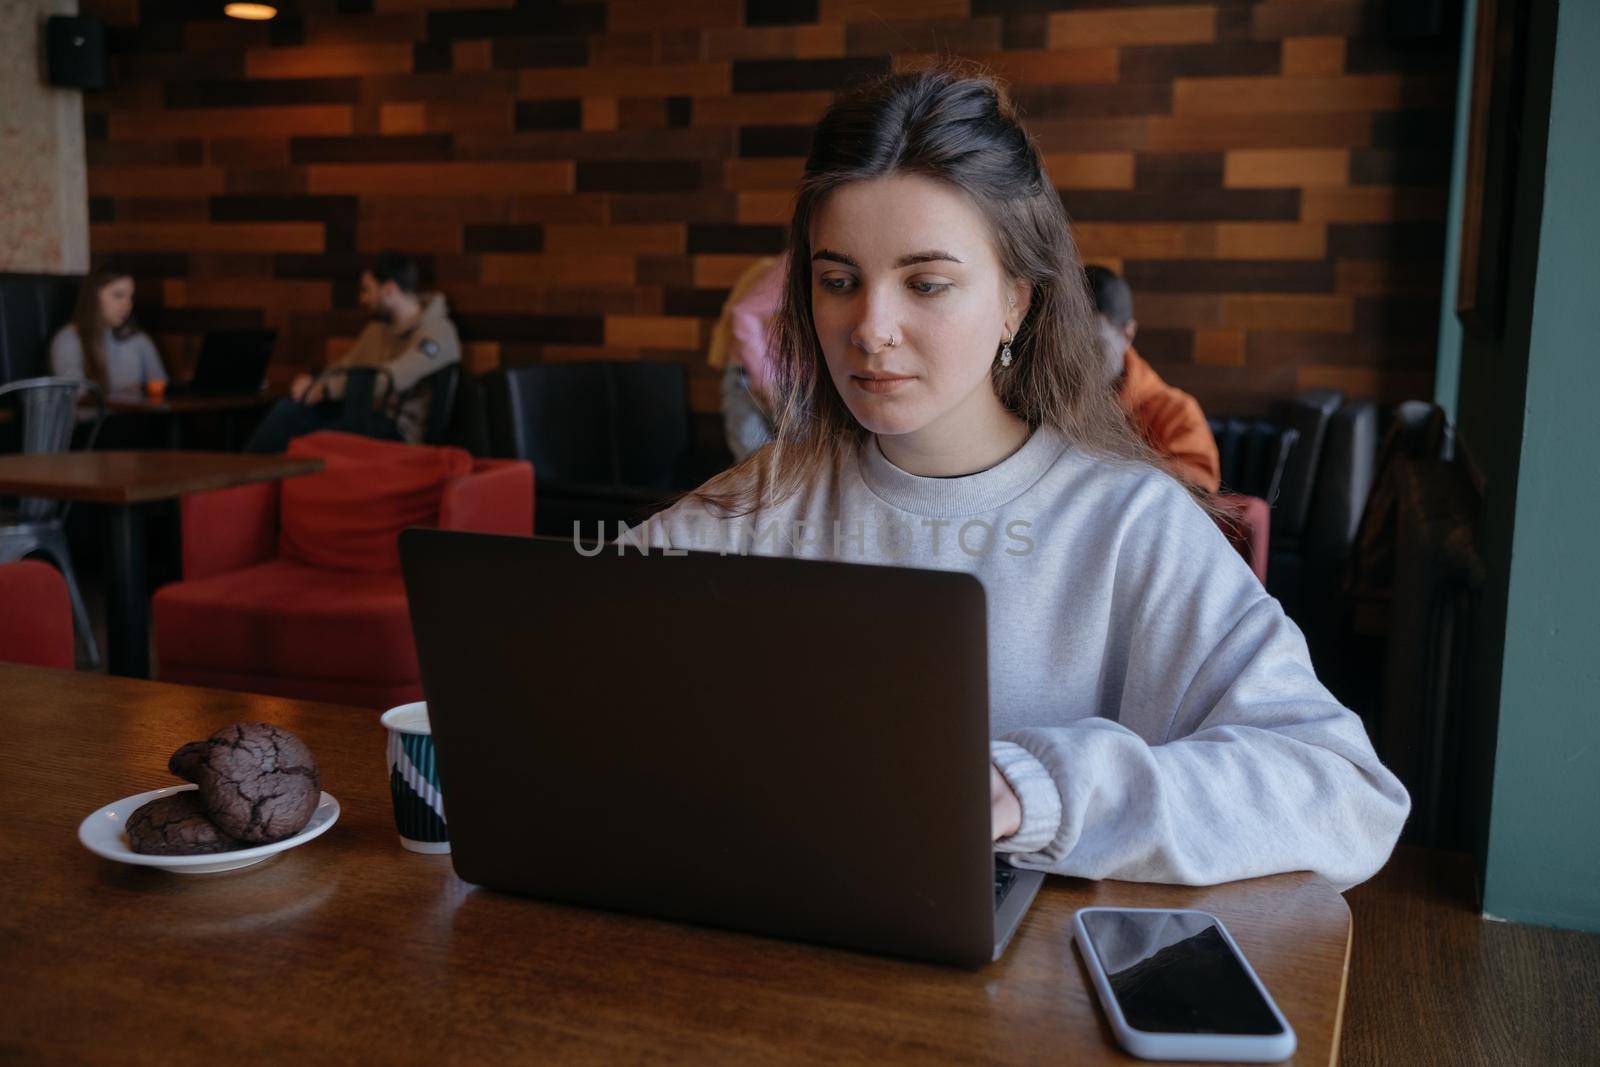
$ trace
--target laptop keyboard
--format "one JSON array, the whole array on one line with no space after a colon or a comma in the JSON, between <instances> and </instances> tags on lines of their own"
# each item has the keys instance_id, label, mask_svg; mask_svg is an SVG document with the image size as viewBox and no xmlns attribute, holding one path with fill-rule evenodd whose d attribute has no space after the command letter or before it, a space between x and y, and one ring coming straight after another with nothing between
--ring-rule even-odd
<instances>
[{"instance_id":1,"label":"laptop keyboard","mask_svg":"<svg viewBox=\"0 0 1600 1067\"><path fill-rule=\"evenodd\" d=\"M1017 876L1017 871L997 859L994 872L994 904L997 909L1015 883Z\"/></svg>"}]
</instances>

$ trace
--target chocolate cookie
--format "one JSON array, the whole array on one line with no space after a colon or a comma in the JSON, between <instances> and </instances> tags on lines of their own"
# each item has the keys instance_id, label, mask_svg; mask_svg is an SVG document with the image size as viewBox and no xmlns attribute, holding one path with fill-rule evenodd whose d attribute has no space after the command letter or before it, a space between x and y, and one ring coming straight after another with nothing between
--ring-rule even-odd
<instances>
[{"instance_id":1,"label":"chocolate cookie","mask_svg":"<svg viewBox=\"0 0 1600 1067\"><path fill-rule=\"evenodd\" d=\"M223 852L241 848L241 844L223 834L205 813L204 802L198 790L172 794L152 801L137 809L128 819L125 828L132 850L138 853L156 855L191 855Z\"/></svg>"},{"instance_id":2,"label":"chocolate cookie","mask_svg":"<svg viewBox=\"0 0 1600 1067\"><path fill-rule=\"evenodd\" d=\"M171 772L197 784L208 816L224 834L251 845L275 842L297 834L312 817L321 795L318 766L304 742L288 731L268 723L238 723L218 731L203 741L189 743L174 753L169 762Z\"/></svg>"}]
</instances>

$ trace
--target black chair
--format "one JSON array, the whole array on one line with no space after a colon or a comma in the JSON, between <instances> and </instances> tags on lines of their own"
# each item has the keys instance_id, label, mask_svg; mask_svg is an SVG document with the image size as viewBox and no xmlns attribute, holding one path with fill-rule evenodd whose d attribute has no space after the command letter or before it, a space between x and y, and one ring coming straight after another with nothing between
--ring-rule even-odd
<instances>
[{"instance_id":1,"label":"black chair","mask_svg":"<svg viewBox=\"0 0 1600 1067\"><path fill-rule=\"evenodd\" d=\"M1470 697L1473 680L1471 650L1488 581L1478 536L1483 504L1480 489L1462 463L1454 461L1454 432L1443 409L1426 401L1407 401L1394 409L1382 440L1373 482L1350 553L1341 601L1345 610L1339 653L1328 683L1338 697L1363 716L1381 759L1405 782L1414 804L1403 839L1414 844L1453 849L1470 848L1469 819L1463 815L1463 769L1471 760Z\"/></svg>"},{"instance_id":2,"label":"black chair","mask_svg":"<svg viewBox=\"0 0 1600 1067\"><path fill-rule=\"evenodd\" d=\"M389 398L394 392L392 373L385 367L334 367L323 370L313 382L312 388L336 378L343 379L342 413L344 430L380 438L392 437L387 427L377 421L378 412L390 408ZM421 391L428 391L430 399L422 444L437 445L447 443L454 416L461 371L459 364L451 364L426 377L398 399L400 406Z\"/></svg>"},{"instance_id":3,"label":"black chair","mask_svg":"<svg viewBox=\"0 0 1600 1067\"><path fill-rule=\"evenodd\" d=\"M447 444L455 415L461 377L460 363L452 363L429 375L411 391L427 389L430 397L423 443L433 445Z\"/></svg>"},{"instance_id":4,"label":"black chair","mask_svg":"<svg viewBox=\"0 0 1600 1067\"><path fill-rule=\"evenodd\" d=\"M1316 634L1327 632L1337 612L1338 586L1371 484L1376 461L1377 409L1369 402L1345 403L1343 393L1331 390L1312 390L1273 404L1271 419L1209 419L1218 443L1224 488L1261 497L1273 506L1267 588L1316 643Z\"/></svg>"},{"instance_id":5,"label":"black chair","mask_svg":"<svg viewBox=\"0 0 1600 1067\"><path fill-rule=\"evenodd\" d=\"M1339 408L1327 423L1322 456L1310 500L1309 513L1298 544L1303 561L1298 622L1305 633L1314 659L1319 666L1334 662L1344 614L1341 591L1356 534L1373 485L1378 449L1378 410L1375 402L1353 401Z\"/></svg>"},{"instance_id":6,"label":"black chair","mask_svg":"<svg viewBox=\"0 0 1600 1067\"><path fill-rule=\"evenodd\" d=\"M74 378L33 378L0 385L0 405L9 408L17 425L21 454L45 454L69 450L77 421L79 397L86 394L94 400L97 408L84 445L91 449L106 415L103 392L96 383ZM61 571L69 590L78 645L85 662L94 670L100 667L100 657L71 558L65 525L71 502L37 498L21 498L9 507L0 502L0 563L15 561L33 555L45 556Z\"/></svg>"},{"instance_id":7,"label":"black chair","mask_svg":"<svg viewBox=\"0 0 1600 1067\"><path fill-rule=\"evenodd\" d=\"M1298 432L1298 442L1289 455L1283 475L1281 493L1275 504L1273 519L1274 541L1299 538L1304 532L1318 475L1328 425L1344 401L1343 393L1331 390L1311 390L1273 404L1273 420L1281 426Z\"/></svg>"},{"instance_id":8,"label":"black chair","mask_svg":"<svg viewBox=\"0 0 1600 1067\"><path fill-rule=\"evenodd\" d=\"M474 456L487 458L492 455L488 424L486 391L482 377L463 371L456 376L453 411L439 443L464 448Z\"/></svg>"},{"instance_id":9,"label":"black chair","mask_svg":"<svg viewBox=\"0 0 1600 1067\"><path fill-rule=\"evenodd\" d=\"M496 370L483 378L492 456L531 460L535 470L535 533L566 537L573 534L575 523L591 537L598 524L613 535L618 521L634 525L669 501L681 490L690 436L685 369L677 363L584 362L539 364Z\"/></svg>"},{"instance_id":10,"label":"black chair","mask_svg":"<svg viewBox=\"0 0 1600 1067\"><path fill-rule=\"evenodd\" d=\"M392 438L393 434L377 421L380 405L387 406L388 399L393 392L393 377L385 367L352 367L348 368L334 368L324 372L318 379L332 375L343 377L342 430L378 438Z\"/></svg>"},{"instance_id":11,"label":"black chair","mask_svg":"<svg viewBox=\"0 0 1600 1067\"><path fill-rule=\"evenodd\" d=\"M1258 497L1272 505L1277 500L1290 453L1299 439L1299 431L1264 419L1210 418L1208 424L1218 446L1222 487L1224 491Z\"/></svg>"},{"instance_id":12,"label":"black chair","mask_svg":"<svg viewBox=\"0 0 1600 1067\"><path fill-rule=\"evenodd\" d=\"M1273 421L1299 435L1286 460L1278 498L1274 501L1271 550L1269 554L1267 588L1281 603L1290 617L1301 621L1304 598L1306 553L1304 538L1323 458L1328 426L1343 402L1343 393L1327 390L1314 390L1274 403L1272 410Z\"/></svg>"}]
</instances>

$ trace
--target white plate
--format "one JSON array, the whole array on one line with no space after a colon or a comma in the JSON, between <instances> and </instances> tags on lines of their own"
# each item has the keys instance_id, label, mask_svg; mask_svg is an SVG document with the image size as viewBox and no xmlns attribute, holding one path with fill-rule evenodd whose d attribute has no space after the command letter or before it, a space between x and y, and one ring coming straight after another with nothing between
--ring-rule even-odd
<instances>
[{"instance_id":1,"label":"white plate","mask_svg":"<svg viewBox=\"0 0 1600 1067\"><path fill-rule=\"evenodd\" d=\"M81 843L92 852L109 860L192 874L221 872L249 866L320 836L334 825L341 811L338 801L326 791L321 793L319 803L307 825L296 835L278 842L219 853L163 856L137 853L131 849L125 831L126 822L133 812L148 802L173 794L198 788L194 783L153 790L128 797L100 808L81 822L78 833Z\"/></svg>"}]
</instances>

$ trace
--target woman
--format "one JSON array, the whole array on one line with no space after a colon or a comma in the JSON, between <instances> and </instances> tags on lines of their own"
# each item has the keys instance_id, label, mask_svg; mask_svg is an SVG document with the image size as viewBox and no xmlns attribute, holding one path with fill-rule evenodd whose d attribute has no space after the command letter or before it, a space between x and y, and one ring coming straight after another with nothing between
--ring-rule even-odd
<instances>
[{"instance_id":1,"label":"woman","mask_svg":"<svg viewBox=\"0 0 1600 1067\"><path fill-rule=\"evenodd\" d=\"M154 344L132 317L135 280L124 271L103 267L88 274L80 288L72 321L55 333L50 346L52 374L61 377L87 378L96 382L108 392L136 391L151 381L166 382L167 376Z\"/></svg>"},{"instance_id":2,"label":"woman","mask_svg":"<svg viewBox=\"0 0 1600 1067\"><path fill-rule=\"evenodd\" d=\"M971 571L985 584L989 610L992 819L996 847L1017 865L1075 876L1202 884L1309 868L1343 888L1369 878L1389 856L1410 806L1404 787L1378 762L1360 721L1316 681L1303 638L1217 529L1203 503L1157 466L1103 386L1094 317L1066 217L1035 149L994 82L938 70L890 75L836 101L819 124L796 202L784 299L778 322L776 441L628 536L661 547L735 550ZM877 619L846 619L799 656L869 656L874 645L895 640L893 604Z\"/></svg>"},{"instance_id":3,"label":"woman","mask_svg":"<svg viewBox=\"0 0 1600 1067\"><path fill-rule=\"evenodd\" d=\"M781 305L789 259L785 256L761 258L745 271L730 292L712 337L706 360L711 367L722 370L721 393L725 440L735 460L742 460L772 440L772 421L768 414L771 370L771 326Z\"/></svg>"}]
</instances>

